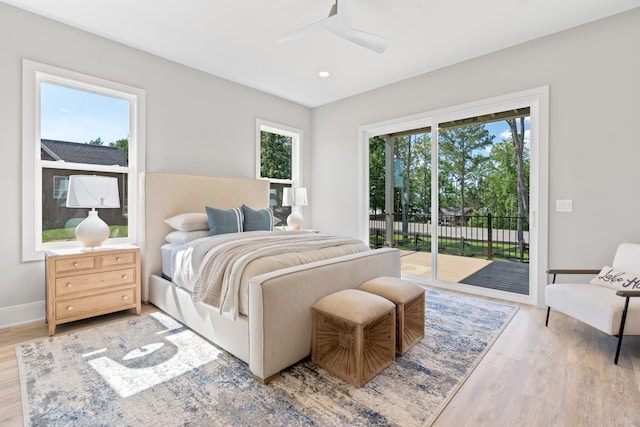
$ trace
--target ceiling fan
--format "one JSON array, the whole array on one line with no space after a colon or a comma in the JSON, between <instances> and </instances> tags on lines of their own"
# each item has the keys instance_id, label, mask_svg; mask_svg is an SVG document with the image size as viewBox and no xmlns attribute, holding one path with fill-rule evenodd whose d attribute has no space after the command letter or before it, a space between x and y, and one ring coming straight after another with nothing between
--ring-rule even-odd
<instances>
[{"instance_id":1,"label":"ceiling fan","mask_svg":"<svg viewBox=\"0 0 640 427\"><path fill-rule=\"evenodd\" d=\"M350 20L353 10L354 0L336 0L329 13L328 17L322 20L282 35L275 40L282 43L301 37L310 32L323 29L331 32L344 39L368 49L372 50L378 53L383 53L390 43L390 40L377 35L355 29L350 27Z\"/></svg>"}]
</instances>

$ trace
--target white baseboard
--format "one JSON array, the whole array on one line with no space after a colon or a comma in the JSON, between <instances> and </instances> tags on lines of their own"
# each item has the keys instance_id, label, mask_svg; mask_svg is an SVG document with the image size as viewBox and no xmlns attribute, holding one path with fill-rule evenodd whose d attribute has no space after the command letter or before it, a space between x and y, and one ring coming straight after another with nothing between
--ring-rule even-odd
<instances>
[{"instance_id":1,"label":"white baseboard","mask_svg":"<svg viewBox=\"0 0 640 427\"><path fill-rule=\"evenodd\" d=\"M8 307L0 308L0 329L22 324L35 322L45 319L46 308L45 301L42 301L31 303Z\"/></svg>"}]
</instances>

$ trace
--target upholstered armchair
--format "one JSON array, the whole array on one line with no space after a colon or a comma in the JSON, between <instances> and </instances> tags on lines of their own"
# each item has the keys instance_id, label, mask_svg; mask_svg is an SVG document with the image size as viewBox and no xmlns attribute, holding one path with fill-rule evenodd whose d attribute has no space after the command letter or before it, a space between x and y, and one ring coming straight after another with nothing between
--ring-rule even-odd
<instances>
[{"instance_id":1,"label":"upholstered armchair","mask_svg":"<svg viewBox=\"0 0 640 427\"><path fill-rule=\"evenodd\" d=\"M553 275L553 282L545 288L546 303L548 307L545 326L548 326L551 307L601 331L613 336L618 336L618 343L614 361L617 365L621 346L623 335L640 335L640 244L630 243L622 243L618 247L611 266L607 266L599 270L551 269L546 272ZM592 275L592 279L579 283L555 283L557 274Z\"/></svg>"}]
</instances>

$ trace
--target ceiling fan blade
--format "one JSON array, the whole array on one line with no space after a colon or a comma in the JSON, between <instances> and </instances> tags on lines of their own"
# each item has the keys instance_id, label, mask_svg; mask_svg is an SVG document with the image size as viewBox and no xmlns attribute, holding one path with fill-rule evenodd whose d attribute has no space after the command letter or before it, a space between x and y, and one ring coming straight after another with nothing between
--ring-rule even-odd
<instances>
[{"instance_id":1,"label":"ceiling fan blade","mask_svg":"<svg viewBox=\"0 0 640 427\"><path fill-rule=\"evenodd\" d=\"M351 42L376 52L382 54L390 44L390 40L370 33L342 26L333 26L326 29Z\"/></svg>"},{"instance_id":2,"label":"ceiling fan blade","mask_svg":"<svg viewBox=\"0 0 640 427\"><path fill-rule=\"evenodd\" d=\"M315 31L321 29L326 29L333 26L337 25L338 21L338 15L333 15L316 22L281 35L276 38L276 42L282 43L298 38L310 32Z\"/></svg>"}]
</instances>

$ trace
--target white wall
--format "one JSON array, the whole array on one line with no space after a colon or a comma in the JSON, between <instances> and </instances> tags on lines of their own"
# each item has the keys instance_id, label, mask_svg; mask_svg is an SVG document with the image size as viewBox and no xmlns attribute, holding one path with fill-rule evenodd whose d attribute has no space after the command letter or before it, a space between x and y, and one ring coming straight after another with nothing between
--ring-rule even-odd
<instances>
[{"instance_id":1,"label":"white wall","mask_svg":"<svg viewBox=\"0 0 640 427\"><path fill-rule=\"evenodd\" d=\"M548 85L550 93L549 170L549 260L540 260L544 268L599 268L610 262L617 244L622 241L640 241L640 200L638 186L640 182L640 135L635 125L640 119L640 8L626 13L458 64L314 109L312 113L312 148L313 168L311 178L314 185L310 200L315 228L341 234L357 234L358 221L358 126L412 115ZM555 199L573 199L573 213L556 213ZM429 49L425 43L424 55L428 55Z\"/></svg>"},{"instance_id":2,"label":"white wall","mask_svg":"<svg viewBox=\"0 0 640 427\"><path fill-rule=\"evenodd\" d=\"M0 136L3 164L1 172L3 187L3 207L0 211L0 222L3 226L4 242L0 247L0 327L44 316L44 265L42 261L21 263L21 117L22 59L25 58L141 88L146 91L146 125L147 170L199 174L254 177L255 121L256 117L302 129L309 138L311 116L308 108L189 68L0 3Z\"/></svg>"}]
</instances>

